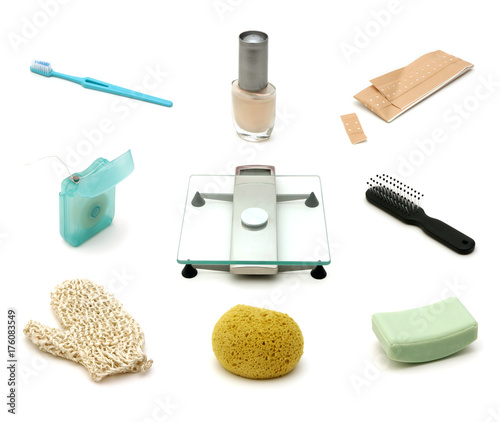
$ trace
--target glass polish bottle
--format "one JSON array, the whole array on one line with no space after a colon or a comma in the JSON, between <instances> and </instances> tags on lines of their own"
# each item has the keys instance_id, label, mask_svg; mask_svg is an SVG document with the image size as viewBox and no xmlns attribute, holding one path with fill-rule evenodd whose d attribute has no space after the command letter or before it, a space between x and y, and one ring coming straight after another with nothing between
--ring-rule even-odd
<instances>
[{"instance_id":1,"label":"glass polish bottle","mask_svg":"<svg viewBox=\"0 0 500 422\"><path fill-rule=\"evenodd\" d=\"M274 127L276 103L276 88L268 82L268 35L259 31L247 31L240 34L239 39L239 78L231 83L233 119L236 131L241 138L253 142L260 142L269 139Z\"/></svg>"}]
</instances>

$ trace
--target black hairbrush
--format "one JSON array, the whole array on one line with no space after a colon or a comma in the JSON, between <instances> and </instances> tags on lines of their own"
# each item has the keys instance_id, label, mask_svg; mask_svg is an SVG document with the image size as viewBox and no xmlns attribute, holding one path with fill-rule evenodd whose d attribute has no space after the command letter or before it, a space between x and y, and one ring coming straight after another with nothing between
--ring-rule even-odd
<instances>
[{"instance_id":1,"label":"black hairbrush","mask_svg":"<svg viewBox=\"0 0 500 422\"><path fill-rule=\"evenodd\" d=\"M407 224L418 226L428 235L456 252L460 254L469 254L474 250L475 244L474 240L450 226L439 220L429 217L420 206L420 202L423 196L423 194L404 184L393 177L384 174L381 176L377 175L375 178L371 178L368 184L370 186L366 192L366 197L369 202L383 210Z\"/></svg>"}]
</instances>

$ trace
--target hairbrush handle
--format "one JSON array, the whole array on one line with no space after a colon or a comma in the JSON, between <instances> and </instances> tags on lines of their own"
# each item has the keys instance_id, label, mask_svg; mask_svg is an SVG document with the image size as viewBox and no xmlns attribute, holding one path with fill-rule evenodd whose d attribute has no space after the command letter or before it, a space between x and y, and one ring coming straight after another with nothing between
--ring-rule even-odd
<instances>
[{"instance_id":1,"label":"hairbrush handle","mask_svg":"<svg viewBox=\"0 0 500 422\"><path fill-rule=\"evenodd\" d=\"M470 254L475 249L475 241L471 238L445 223L437 219L428 216L421 207L417 212L415 220L415 224L422 228L423 231L431 237L459 254Z\"/></svg>"}]
</instances>

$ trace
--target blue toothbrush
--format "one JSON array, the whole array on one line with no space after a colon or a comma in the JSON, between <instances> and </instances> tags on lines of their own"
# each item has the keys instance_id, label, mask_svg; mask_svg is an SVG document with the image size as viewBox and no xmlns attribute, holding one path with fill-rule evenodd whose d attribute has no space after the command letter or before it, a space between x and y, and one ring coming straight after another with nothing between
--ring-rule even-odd
<instances>
[{"instance_id":1,"label":"blue toothbrush","mask_svg":"<svg viewBox=\"0 0 500 422\"><path fill-rule=\"evenodd\" d=\"M35 73L48 77L52 77L52 76L71 81L79 84L85 88L91 89L118 95L151 103L168 107L170 107L174 104L170 101L148 95L113 85L94 79L86 77L76 77L53 71L50 63L42 61L34 60L30 66L30 70Z\"/></svg>"}]
</instances>

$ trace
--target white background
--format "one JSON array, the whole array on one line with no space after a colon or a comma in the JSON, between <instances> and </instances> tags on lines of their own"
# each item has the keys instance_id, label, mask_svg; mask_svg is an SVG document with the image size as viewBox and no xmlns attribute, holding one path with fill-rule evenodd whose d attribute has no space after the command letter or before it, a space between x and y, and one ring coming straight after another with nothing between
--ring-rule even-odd
<instances>
[{"instance_id":1,"label":"white background","mask_svg":"<svg viewBox=\"0 0 500 422\"><path fill-rule=\"evenodd\" d=\"M88 278L110 289L142 326L146 339L145 352L155 361L149 373L117 376L94 384L83 366L40 352L19 332L20 382L18 417L21 421L45 420L190 421L319 420L492 421L500 419L498 374L500 369L498 250L498 111L500 97L498 6L496 1L401 1L394 11L385 0L348 2L236 0L158 1L65 1L47 15L37 0L3 2L0 14L2 67L0 165L0 269L2 313L10 306L18 308L19 330L31 319L59 327L50 307L50 290L68 278ZM259 279L205 271L193 280L182 279L176 255L186 189L190 174L233 174L236 164L274 164L279 174L319 174L322 179L332 259L327 278L317 282L304 272ZM216 321L226 310L239 303L269 307L289 314L299 323L305 337L305 352L297 368L284 378L254 382L223 371L211 351L211 332ZM428 364L407 365L388 362L371 329L371 313L423 306L447 296L458 296L479 323L479 340L453 357ZM108 229L76 249L64 243L58 232L58 193L64 176L53 159L23 166L44 156L59 155L75 171L83 170L99 157L113 159L131 147L136 170L117 187L116 217ZM439 49L474 63L476 68L388 125L351 98L369 84L368 80L407 64L423 54ZM250 29L266 31L270 38L270 80L278 89L276 130L269 142L256 146L238 139L231 122L230 83L237 78L238 33ZM476 239L477 249L470 257L457 255L414 228L401 223L365 202L365 181L376 173L388 171L405 176L411 185L425 192L424 210ZM28 71L32 59L50 60L55 70L75 76L87 76L173 100L172 109L139 102L122 103L113 96L85 89L70 82L42 77ZM338 116L357 111L369 142L352 146ZM444 143L426 142L425 156L418 145L437 129L445 133ZM102 142L94 146L84 140L89 132ZM96 132L103 121L112 125L106 134ZM341 50L349 44L357 50L348 57ZM7 371L2 372L2 394L6 395ZM171 410L167 416L160 403L168 402ZM489 79L497 83L486 89L484 81ZM374 17L386 19L383 28ZM404 159L415 164L401 168Z\"/></svg>"}]
</instances>

